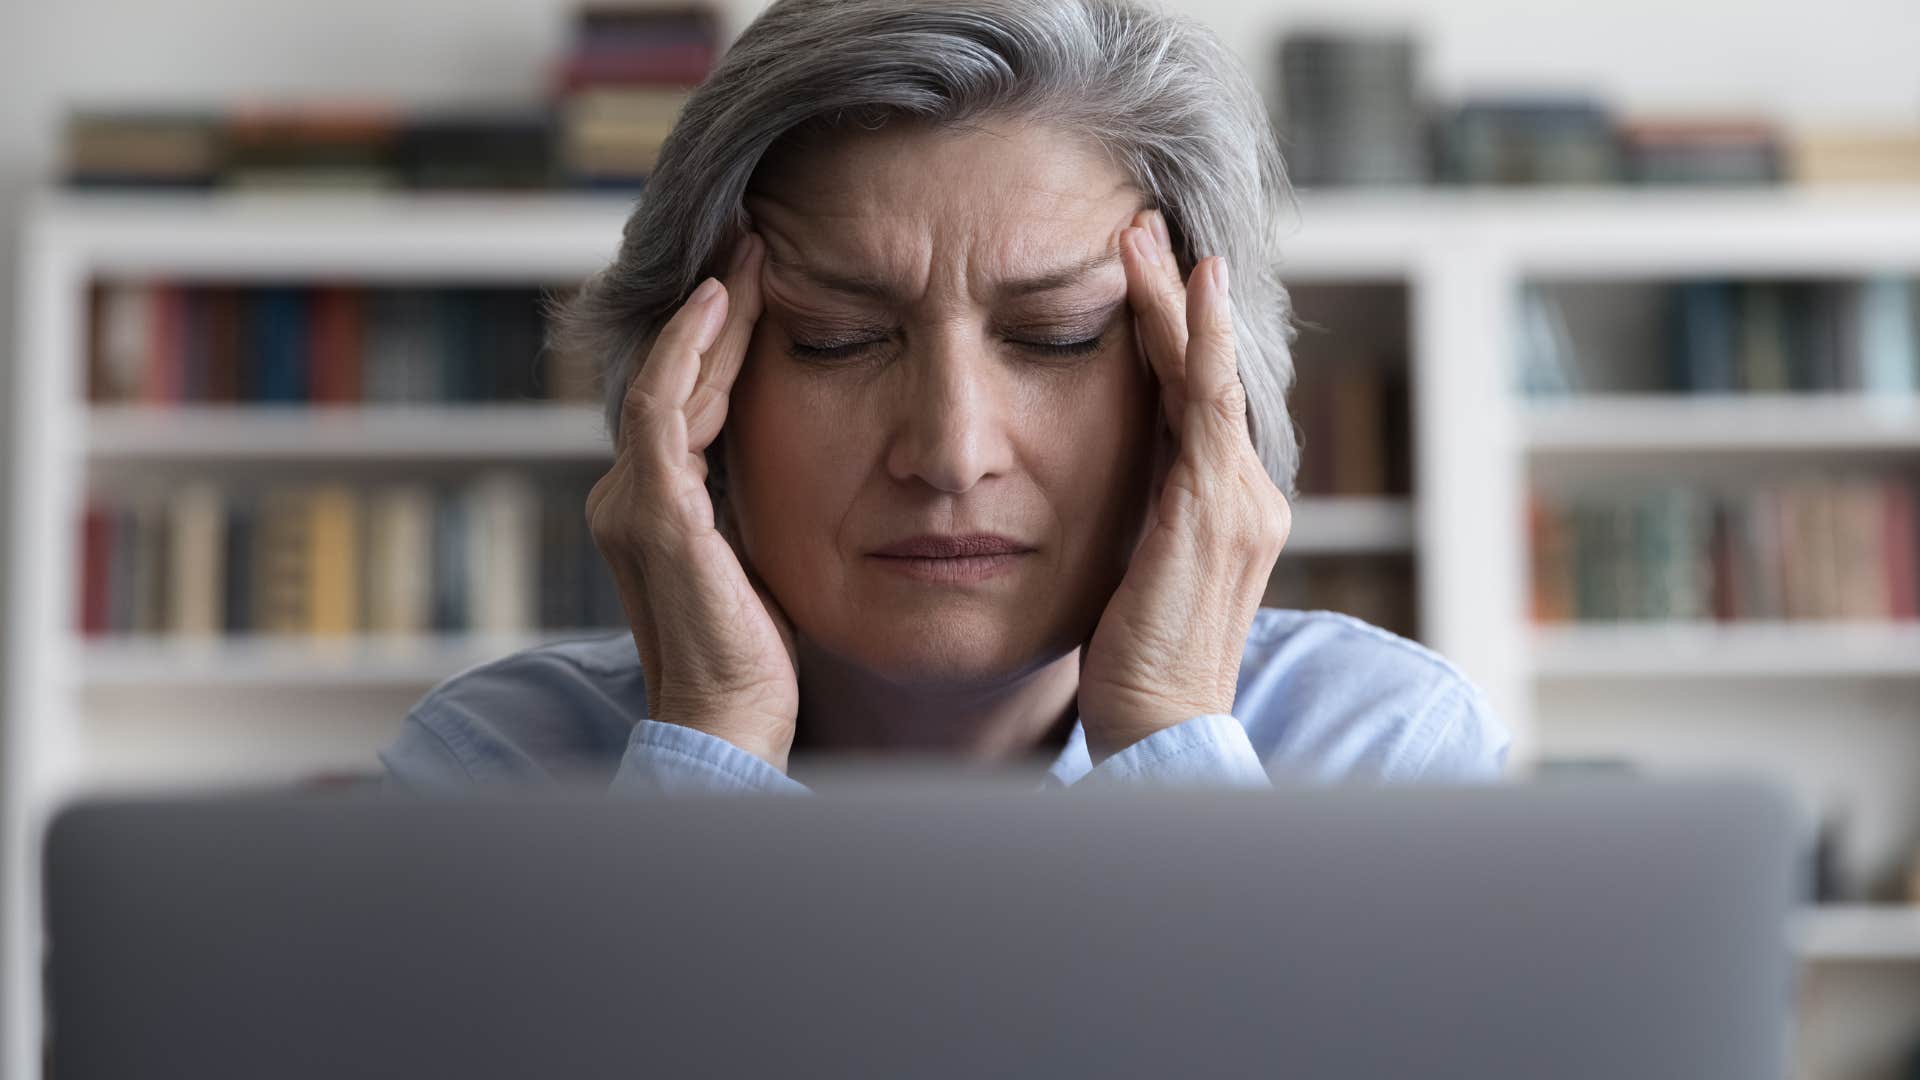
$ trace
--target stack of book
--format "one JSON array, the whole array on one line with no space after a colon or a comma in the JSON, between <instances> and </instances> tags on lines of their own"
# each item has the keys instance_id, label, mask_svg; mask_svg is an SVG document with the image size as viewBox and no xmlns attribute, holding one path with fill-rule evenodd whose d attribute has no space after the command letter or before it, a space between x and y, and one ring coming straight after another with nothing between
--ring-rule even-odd
<instances>
[{"instance_id":1,"label":"stack of book","mask_svg":"<svg viewBox=\"0 0 1920 1080\"><path fill-rule=\"evenodd\" d=\"M1860 476L1810 478L1733 492L1676 487L1602 497L1535 498L1530 509L1534 617L1541 622L1628 620L1912 620L1920 610L1920 531L1916 530L1917 491L1910 481Z\"/></svg>"},{"instance_id":2,"label":"stack of book","mask_svg":"<svg viewBox=\"0 0 1920 1080\"><path fill-rule=\"evenodd\" d=\"M79 112L68 118L65 136L65 178L68 185L85 188L112 188L119 187L196 189L214 186L223 166L225 154L224 132L217 117L210 114L159 111L87 112Z\"/></svg>"},{"instance_id":3,"label":"stack of book","mask_svg":"<svg viewBox=\"0 0 1920 1080\"><path fill-rule=\"evenodd\" d=\"M1473 185L1599 185L1619 182L1622 170L1610 115L1599 103L1579 98L1488 98L1470 100L1453 109L1442 123L1438 140L1438 175L1444 182Z\"/></svg>"},{"instance_id":4,"label":"stack of book","mask_svg":"<svg viewBox=\"0 0 1920 1080\"><path fill-rule=\"evenodd\" d=\"M717 12L705 5L669 8L589 7L578 16L573 46L558 72L560 169L573 184L595 187L622 187L641 184L652 169L690 91L708 76L721 50Z\"/></svg>"},{"instance_id":5,"label":"stack of book","mask_svg":"<svg viewBox=\"0 0 1920 1080\"><path fill-rule=\"evenodd\" d=\"M1867 130L1857 129L1804 129L1790 134L1785 149L1787 173L1794 183L1809 185L1866 185L1889 184L1920 185L1920 129Z\"/></svg>"},{"instance_id":6,"label":"stack of book","mask_svg":"<svg viewBox=\"0 0 1920 1080\"><path fill-rule=\"evenodd\" d=\"M1300 494L1314 496L1372 496L1405 495L1410 491L1409 386L1403 367L1368 364L1301 364L1289 400L1301 441L1301 462L1297 482Z\"/></svg>"},{"instance_id":7,"label":"stack of book","mask_svg":"<svg viewBox=\"0 0 1920 1080\"><path fill-rule=\"evenodd\" d=\"M200 637L246 634L334 637L359 634L412 635L455 633L516 634L538 629L625 626L617 594L587 531L584 512L588 484L539 484L517 473L488 473L457 489L399 483L363 490L339 483L256 491L223 489L201 481L171 491L91 499L81 525L80 628L85 635L124 634Z\"/></svg>"},{"instance_id":8,"label":"stack of book","mask_svg":"<svg viewBox=\"0 0 1920 1080\"><path fill-rule=\"evenodd\" d=\"M477 109L408 113L392 107L340 105L270 105L219 111L78 111L67 122L64 175L68 185L81 188L210 188L354 190L530 189L554 185L554 123L545 108Z\"/></svg>"},{"instance_id":9,"label":"stack of book","mask_svg":"<svg viewBox=\"0 0 1920 1080\"><path fill-rule=\"evenodd\" d=\"M1277 49L1280 90L1272 111L1277 133L1292 181L1303 186L1421 184L1429 179L1426 105L1420 98L1417 42L1409 35L1397 32L1369 35L1298 31L1283 38Z\"/></svg>"},{"instance_id":10,"label":"stack of book","mask_svg":"<svg viewBox=\"0 0 1920 1080\"><path fill-rule=\"evenodd\" d=\"M1646 117L1620 125L1618 132L1625 181L1643 184L1763 185L1780 183L1784 178L1783 151L1780 133L1772 123L1760 118L1670 118Z\"/></svg>"},{"instance_id":11,"label":"stack of book","mask_svg":"<svg viewBox=\"0 0 1920 1080\"><path fill-rule=\"evenodd\" d=\"M273 287L122 281L98 284L93 290L89 396L94 402L343 404L365 402L587 401L596 397L595 377L580 364L545 352L544 295L537 289L496 287L446 288Z\"/></svg>"}]
</instances>

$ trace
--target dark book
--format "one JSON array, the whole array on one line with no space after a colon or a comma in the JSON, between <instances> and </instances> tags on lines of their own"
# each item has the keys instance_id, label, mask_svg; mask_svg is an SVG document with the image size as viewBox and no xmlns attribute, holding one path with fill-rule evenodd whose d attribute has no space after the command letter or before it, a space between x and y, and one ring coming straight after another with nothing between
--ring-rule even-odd
<instances>
[{"instance_id":1,"label":"dark book","mask_svg":"<svg viewBox=\"0 0 1920 1080\"><path fill-rule=\"evenodd\" d=\"M205 291L208 326L208 364L206 398L208 402L229 403L243 400L247 395L245 374L248 334L246 318L246 294L237 288L215 287Z\"/></svg>"},{"instance_id":2,"label":"dark book","mask_svg":"<svg viewBox=\"0 0 1920 1080\"><path fill-rule=\"evenodd\" d=\"M396 154L400 176L408 187L421 190L474 189L538 189L553 184L556 130L553 115L544 110L507 112L442 113L410 117L399 136Z\"/></svg>"},{"instance_id":3,"label":"dark book","mask_svg":"<svg viewBox=\"0 0 1920 1080\"><path fill-rule=\"evenodd\" d=\"M1693 281L1674 286L1672 296L1670 381L1673 389L1693 393L1728 393L1740 389L1738 370L1738 289L1734 284L1720 281Z\"/></svg>"},{"instance_id":4,"label":"dark book","mask_svg":"<svg viewBox=\"0 0 1920 1080\"><path fill-rule=\"evenodd\" d=\"M224 627L228 634L247 634L255 630L254 609L255 538L254 534L255 504L251 498L231 494L227 496L224 578Z\"/></svg>"},{"instance_id":5,"label":"dark book","mask_svg":"<svg viewBox=\"0 0 1920 1080\"><path fill-rule=\"evenodd\" d=\"M98 636L111 630L111 598L115 516L110 510L96 503L90 503L84 511L81 530L80 629L86 636Z\"/></svg>"},{"instance_id":6,"label":"dark book","mask_svg":"<svg viewBox=\"0 0 1920 1080\"><path fill-rule=\"evenodd\" d=\"M194 286L184 292L182 313L182 355L181 400L202 404L210 400L212 350L212 331L209 289Z\"/></svg>"},{"instance_id":7,"label":"dark book","mask_svg":"<svg viewBox=\"0 0 1920 1080\"><path fill-rule=\"evenodd\" d=\"M458 492L441 492L435 498L432 531L432 629L441 633L456 633L469 628L469 612L467 592L469 543L466 499Z\"/></svg>"}]
</instances>

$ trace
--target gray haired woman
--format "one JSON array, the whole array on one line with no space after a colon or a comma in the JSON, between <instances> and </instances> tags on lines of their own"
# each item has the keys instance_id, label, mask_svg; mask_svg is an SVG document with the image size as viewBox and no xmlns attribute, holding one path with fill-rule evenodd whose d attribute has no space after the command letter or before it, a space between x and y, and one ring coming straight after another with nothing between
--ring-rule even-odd
<instances>
[{"instance_id":1,"label":"gray haired woman","mask_svg":"<svg viewBox=\"0 0 1920 1080\"><path fill-rule=\"evenodd\" d=\"M1256 92L1221 44L1195 23L1126 0L779 0L752 24L687 105L627 226L618 256L563 311L560 347L591 352L605 367L616 458L587 501L592 533L620 591L631 632L533 649L450 679L418 703L384 760L396 780L422 784L580 776L621 789L801 791L810 765L850 753L908 752L982 761L1048 763L1045 783L1194 781L1262 785L1277 776L1466 779L1498 774L1509 742L1474 686L1423 648L1345 616L1260 608L1263 589L1288 536L1297 449L1284 398L1292 374L1290 301L1275 272L1288 182Z\"/></svg>"}]
</instances>

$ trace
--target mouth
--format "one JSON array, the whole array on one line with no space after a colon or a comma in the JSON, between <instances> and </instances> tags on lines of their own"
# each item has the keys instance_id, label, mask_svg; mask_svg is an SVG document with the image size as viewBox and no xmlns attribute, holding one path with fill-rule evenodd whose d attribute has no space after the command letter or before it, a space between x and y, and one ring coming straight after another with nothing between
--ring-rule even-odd
<instances>
[{"instance_id":1,"label":"mouth","mask_svg":"<svg viewBox=\"0 0 1920 1080\"><path fill-rule=\"evenodd\" d=\"M896 541L869 554L880 568L920 581L941 584L967 584L986 580L1011 570L1034 553L1034 549L1011 538L990 534L967 534L963 535L924 535Z\"/></svg>"}]
</instances>

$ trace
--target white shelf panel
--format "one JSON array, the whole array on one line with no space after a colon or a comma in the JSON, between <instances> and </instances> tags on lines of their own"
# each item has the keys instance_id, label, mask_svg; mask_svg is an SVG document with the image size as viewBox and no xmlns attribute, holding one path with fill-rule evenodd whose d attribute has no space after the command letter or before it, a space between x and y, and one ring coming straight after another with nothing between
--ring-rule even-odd
<instances>
[{"instance_id":1,"label":"white shelf panel","mask_svg":"<svg viewBox=\"0 0 1920 1080\"><path fill-rule=\"evenodd\" d=\"M602 460L611 454L600 408L590 405L478 404L474 405L258 406L95 406L87 411L82 445L90 459L138 462L177 459L415 459Z\"/></svg>"},{"instance_id":2,"label":"white shelf panel","mask_svg":"<svg viewBox=\"0 0 1920 1080\"><path fill-rule=\"evenodd\" d=\"M1753 677L1920 676L1920 623L1852 622L1776 622L1737 624L1620 623L1534 627L1531 642L1534 672L1540 678Z\"/></svg>"},{"instance_id":3,"label":"white shelf panel","mask_svg":"<svg viewBox=\"0 0 1920 1080\"><path fill-rule=\"evenodd\" d=\"M1868 905L1843 905L1809 909L1798 917L1795 934L1797 949L1801 958L1812 961L1920 961L1920 906Z\"/></svg>"},{"instance_id":4,"label":"white shelf panel","mask_svg":"<svg viewBox=\"0 0 1920 1080\"><path fill-rule=\"evenodd\" d=\"M1406 498L1333 496L1299 498L1293 505L1293 527L1285 549L1289 554L1386 554L1411 552L1414 541L1412 502Z\"/></svg>"},{"instance_id":5,"label":"white shelf panel","mask_svg":"<svg viewBox=\"0 0 1920 1080\"><path fill-rule=\"evenodd\" d=\"M1535 453L1615 454L1624 453L1920 450L1920 397L1833 395L1603 395L1529 404L1524 411L1525 439Z\"/></svg>"},{"instance_id":6,"label":"white shelf panel","mask_svg":"<svg viewBox=\"0 0 1920 1080\"><path fill-rule=\"evenodd\" d=\"M334 639L261 636L204 639L120 637L88 640L79 647L77 676L81 686L91 689L250 689L288 687L427 687L469 668L545 642L611 634L617 631L592 629L507 635L363 636Z\"/></svg>"}]
</instances>

